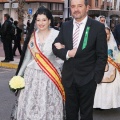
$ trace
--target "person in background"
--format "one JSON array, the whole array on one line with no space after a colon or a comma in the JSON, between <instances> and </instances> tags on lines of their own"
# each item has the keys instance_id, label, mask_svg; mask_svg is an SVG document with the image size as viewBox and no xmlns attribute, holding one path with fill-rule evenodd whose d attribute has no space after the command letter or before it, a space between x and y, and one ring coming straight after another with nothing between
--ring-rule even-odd
<instances>
[{"instance_id":1,"label":"person in background","mask_svg":"<svg viewBox=\"0 0 120 120\"><path fill-rule=\"evenodd\" d=\"M0 23L0 30L1 28L1 21Z\"/></svg>"},{"instance_id":2,"label":"person in background","mask_svg":"<svg viewBox=\"0 0 120 120\"><path fill-rule=\"evenodd\" d=\"M28 33L30 26L31 22L30 24L30 20L28 20L27 23L27 29L26 27L27 33Z\"/></svg>"},{"instance_id":3,"label":"person in background","mask_svg":"<svg viewBox=\"0 0 120 120\"><path fill-rule=\"evenodd\" d=\"M111 33L111 32L110 28L106 27L105 29L106 31L107 37L106 41L107 39L108 49L108 59L105 70L104 75L104 76L101 83L97 85L97 87L94 100L94 108L100 109L104 109L119 108L120 106L120 91L119 93L120 89L120 67L116 60L117 58L118 53L120 53L117 48L117 45L115 40Z\"/></svg>"},{"instance_id":4,"label":"person in background","mask_svg":"<svg viewBox=\"0 0 120 120\"><path fill-rule=\"evenodd\" d=\"M106 20L105 16L101 15L102 16L98 16L100 17L99 20L101 23L105 24Z\"/></svg>"},{"instance_id":5,"label":"person in background","mask_svg":"<svg viewBox=\"0 0 120 120\"><path fill-rule=\"evenodd\" d=\"M61 16L60 18L60 27L61 27L64 21L64 20Z\"/></svg>"},{"instance_id":6,"label":"person in background","mask_svg":"<svg viewBox=\"0 0 120 120\"><path fill-rule=\"evenodd\" d=\"M18 68L16 72L16 76L20 76L24 77L25 83L25 88L20 91L20 94L18 99L18 103L17 120L54 120L63 120L63 100L65 100L64 90L61 83L61 78L60 80L61 73L59 69L60 67L59 63L56 62L56 56L53 54L52 49L52 44L54 40L57 36L59 32L51 27L54 27L52 13L48 9L43 6L40 6L34 15L32 22L23 47L23 51ZM35 25L37 28L36 32L35 30Z\"/></svg>"},{"instance_id":7,"label":"person in background","mask_svg":"<svg viewBox=\"0 0 120 120\"><path fill-rule=\"evenodd\" d=\"M68 17L70 18L65 18L65 22L66 22L72 19L73 18Z\"/></svg>"},{"instance_id":8,"label":"person in background","mask_svg":"<svg viewBox=\"0 0 120 120\"><path fill-rule=\"evenodd\" d=\"M117 25L116 25L114 30L113 33L115 39L117 43L118 48L120 51L120 24L119 24Z\"/></svg>"},{"instance_id":9,"label":"person in background","mask_svg":"<svg viewBox=\"0 0 120 120\"><path fill-rule=\"evenodd\" d=\"M70 0L70 4L71 14L73 18L74 19L63 23L58 36L55 40L53 44L53 51L55 55L63 60L64 60L64 62L62 70L62 83L64 87L65 91L66 99L65 106L66 104L66 120L78 120L79 112L80 110L80 114L81 120L93 120L93 109L94 97L97 84L98 83L99 84L103 78L105 66L107 61L107 43L106 39L105 26L97 21L92 19L88 17L89 4L89 0Z\"/></svg>"},{"instance_id":10,"label":"person in background","mask_svg":"<svg viewBox=\"0 0 120 120\"><path fill-rule=\"evenodd\" d=\"M54 24L54 29L59 30L60 30L60 23L57 21L55 21Z\"/></svg>"},{"instance_id":11,"label":"person in background","mask_svg":"<svg viewBox=\"0 0 120 120\"><path fill-rule=\"evenodd\" d=\"M16 31L14 43L13 51L13 55L16 56L16 54L15 54L17 47L19 52L20 56L22 53L21 46L21 42L20 44L21 40L21 35L22 31L18 26L18 21L14 21L14 25L16 26Z\"/></svg>"},{"instance_id":12,"label":"person in background","mask_svg":"<svg viewBox=\"0 0 120 120\"><path fill-rule=\"evenodd\" d=\"M9 14L4 14L4 22L1 28L1 37L3 44L4 51L5 55L5 59L0 62L5 62L14 61L13 57L12 48L12 37L11 30L12 26L10 20L9 21L10 17Z\"/></svg>"},{"instance_id":13,"label":"person in background","mask_svg":"<svg viewBox=\"0 0 120 120\"><path fill-rule=\"evenodd\" d=\"M0 23L0 43L1 41L1 21Z\"/></svg>"}]
</instances>

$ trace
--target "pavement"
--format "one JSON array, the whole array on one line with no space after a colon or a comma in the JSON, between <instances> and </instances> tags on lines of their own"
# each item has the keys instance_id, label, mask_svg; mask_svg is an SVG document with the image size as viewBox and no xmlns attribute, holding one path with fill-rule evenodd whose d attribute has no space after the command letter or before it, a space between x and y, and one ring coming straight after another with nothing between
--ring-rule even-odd
<instances>
[{"instance_id":1,"label":"pavement","mask_svg":"<svg viewBox=\"0 0 120 120\"><path fill-rule=\"evenodd\" d=\"M16 55L18 56L14 56L14 61L6 62L1 62L1 60L4 60L5 58L3 47L3 45L1 41L0 40L0 67L9 68L13 69L17 69L20 59L20 56L18 50L16 50Z\"/></svg>"}]
</instances>

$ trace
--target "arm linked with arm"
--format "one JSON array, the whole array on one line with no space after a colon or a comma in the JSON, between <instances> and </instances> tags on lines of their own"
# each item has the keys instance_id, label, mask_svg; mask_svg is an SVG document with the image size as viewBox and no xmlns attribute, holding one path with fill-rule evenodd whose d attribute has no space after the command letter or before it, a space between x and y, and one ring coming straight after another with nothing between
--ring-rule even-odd
<instances>
[{"instance_id":1,"label":"arm linked with arm","mask_svg":"<svg viewBox=\"0 0 120 120\"><path fill-rule=\"evenodd\" d=\"M63 25L61 28L58 36L55 40L52 45L53 52L55 55L63 60L66 60L66 55L68 50L64 49L66 48L57 49L54 44L56 43L60 43L64 45L63 32Z\"/></svg>"}]
</instances>

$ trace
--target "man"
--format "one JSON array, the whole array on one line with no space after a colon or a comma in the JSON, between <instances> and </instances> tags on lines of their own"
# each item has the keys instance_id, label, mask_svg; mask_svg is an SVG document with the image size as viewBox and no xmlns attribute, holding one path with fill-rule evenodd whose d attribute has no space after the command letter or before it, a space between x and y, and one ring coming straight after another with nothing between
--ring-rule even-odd
<instances>
[{"instance_id":1,"label":"man","mask_svg":"<svg viewBox=\"0 0 120 120\"><path fill-rule=\"evenodd\" d=\"M114 28L113 34L117 44L119 51L120 49L120 24L118 24L117 26L116 24L115 30Z\"/></svg>"},{"instance_id":2,"label":"man","mask_svg":"<svg viewBox=\"0 0 120 120\"><path fill-rule=\"evenodd\" d=\"M93 108L94 96L96 88L97 83L100 83L103 77L104 73L105 66L107 61L107 46L105 28L103 24L88 17L87 13L89 9L89 4L88 6L89 1L85 0L71 0L70 3L71 13L73 17L73 20L63 23L59 34L53 44L53 51L56 56L64 60L64 62L62 72L62 82L65 90L66 98L66 119L69 120L78 120L78 115L80 109L80 112L81 120L93 120Z\"/></svg>"},{"instance_id":3,"label":"man","mask_svg":"<svg viewBox=\"0 0 120 120\"><path fill-rule=\"evenodd\" d=\"M6 62L13 61L12 46L12 41L11 26L11 22L9 21L10 17L8 14L4 14L4 22L1 29L1 37L3 44L3 46L5 54L5 59L0 62Z\"/></svg>"}]
</instances>

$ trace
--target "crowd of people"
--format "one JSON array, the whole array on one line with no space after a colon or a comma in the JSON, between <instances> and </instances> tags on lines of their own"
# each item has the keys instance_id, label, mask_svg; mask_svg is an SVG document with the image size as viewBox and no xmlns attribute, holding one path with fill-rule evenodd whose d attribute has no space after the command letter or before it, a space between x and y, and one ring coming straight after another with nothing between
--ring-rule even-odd
<instances>
[{"instance_id":1,"label":"crowd of people","mask_svg":"<svg viewBox=\"0 0 120 120\"><path fill-rule=\"evenodd\" d=\"M15 119L20 120L79 120L77 119L86 120L93 120L93 108L102 109L120 108L120 60L118 60L118 55L120 51L120 25L116 26L115 30L112 34L112 32L106 23L105 16L100 15L96 21L88 16L89 6L89 2L85 0L70 0L70 6L72 18L66 20L66 21L61 23L57 21L54 23L52 14L50 10L43 6L39 7L33 17L32 22L28 21L27 23L28 27L27 35L22 50L20 44L22 30L18 26L18 21L14 21L14 25L17 31L13 38L10 32L11 30L11 23L10 16L7 14L4 15L5 21L2 26L1 29L2 40L5 53L5 59L1 62L6 62L13 61L17 47L21 56L19 64L16 72L16 76L20 76L24 78L25 84L24 89L19 90L18 101L18 106ZM12 40L14 37L14 46L12 49ZM62 64L58 63L58 59L62 61Z\"/></svg>"},{"instance_id":2,"label":"crowd of people","mask_svg":"<svg viewBox=\"0 0 120 120\"><path fill-rule=\"evenodd\" d=\"M18 26L18 21L13 21L12 17L11 19L9 15L10 14L4 14L4 22L1 26L0 30L1 40L3 44L3 48L5 55L5 59L0 62L7 62L14 61L14 56L17 54L15 54L17 47L21 56L22 51L21 49L21 45L20 40L21 42L21 38L22 28L21 30ZM13 48L12 44L14 40L14 46Z\"/></svg>"},{"instance_id":3,"label":"crowd of people","mask_svg":"<svg viewBox=\"0 0 120 120\"><path fill-rule=\"evenodd\" d=\"M104 109L119 108L120 106L120 81L119 83L120 79L120 63L118 63L117 58L120 53L119 48L118 50L117 44L112 32L108 26L107 27L105 16L101 16L103 15L99 16L97 20L103 24L105 25L105 29L107 36L106 41L107 39L108 51L108 58L106 66L104 75L101 83L97 85L97 87L95 95L94 104L94 108L100 109Z\"/></svg>"}]
</instances>

